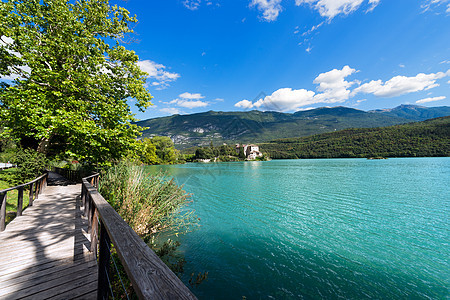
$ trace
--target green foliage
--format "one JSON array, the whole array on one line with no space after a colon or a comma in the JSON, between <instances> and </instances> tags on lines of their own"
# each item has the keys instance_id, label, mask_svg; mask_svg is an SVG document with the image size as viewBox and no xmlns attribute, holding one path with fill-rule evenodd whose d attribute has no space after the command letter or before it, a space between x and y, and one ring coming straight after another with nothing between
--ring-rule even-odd
<instances>
[{"instance_id":1,"label":"green foliage","mask_svg":"<svg viewBox=\"0 0 450 300\"><path fill-rule=\"evenodd\" d=\"M172 164L176 163L178 156L178 151L174 148L174 144L172 140L168 137L164 136L156 136L151 139L156 148L156 154L160 160L160 163L165 164Z\"/></svg>"},{"instance_id":2,"label":"green foliage","mask_svg":"<svg viewBox=\"0 0 450 300\"><path fill-rule=\"evenodd\" d=\"M365 129L361 128L357 129L349 129L331 133L316 135L304 138L283 139L274 141L260 145L261 149L266 152L273 158L335 158L358 157L413 157L418 156L423 157L446 156L450 156L450 117L443 117L422 122L400 125L389 127Z\"/></svg>"},{"instance_id":3,"label":"green foliage","mask_svg":"<svg viewBox=\"0 0 450 300\"><path fill-rule=\"evenodd\" d=\"M18 149L14 157L12 162L17 165L16 179L16 183L19 184L27 182L43 174L48 164L47 158L43 154L31 149Z\"/></svg>"},{"instance_id":4,"label":"green foliage","mask_svg":"<svg viewBox=\"0 0 450 300\"><path fill-rule=\"evenodd\" d=\"M175 164L180 162L180 153L176 150L172 141L169 137L154 137L152 138L144 138L139 141L138 153L139 160L145 164L149 165L162 164Z\"/></svg>"},{"instance_id":5,"label":"green foliage","mask_svg":"<svg viewBox=\"0 0 450 300\"><path fill-rule=\"evenodd\" d=\"M12 84L3 83L0 89L0 116L5 129L1 134L2 138L9 138L19 141L24 147L36 149L44 153L73 157L79 160L102 163L109 160L121 158L136 146L135 138L139 133L140 128L129 123L134 120L127 102L131 98L135 98L138 109L143 110L150 105L151 96L145 88L146 74L137 66L138 56L132 51L126 50L122 44L127 34L132 33L130 25L137 22L136 18L131 16L127 10L117 6L111 6L108 0L88 0L75 2L63 0L12 0L1 3L0 10L0 63L0 75L20 75Z\"/></svg>"},{"instance_id":6,"label":"green foliage","mask_svg":"<svg viewBox=\"0 0 450 300\"><path fill-rule=\"evenodd\" d=\"M183 215L179 213L180 209L185 206L190 195L185 193L182 187L178 186L173 179L168 178L162 174L152 175L146 174L143 167L134 165L129 162L121 162L103 172L100 182L99 191L104 197L129 225L143 238L147 241L155 234L164 230L183 230L184 226L192 222L192 211Z\"/></svg>"},{"instance_id":7,"label":"green foliage","mask_svg":"<svg viewBox=\"0 0 450 300\"><path fill-rule=\"evenodd\" d=\"M239 157L238 157L234 146L227 145L223 145L215 147L211 144L207 147L200 147L195 150L195 154L193 159L210 159L217 158L217 161L238 161L243 158ZM245 160L245 156L243 157Z\"/></svg>"}]
</instances>

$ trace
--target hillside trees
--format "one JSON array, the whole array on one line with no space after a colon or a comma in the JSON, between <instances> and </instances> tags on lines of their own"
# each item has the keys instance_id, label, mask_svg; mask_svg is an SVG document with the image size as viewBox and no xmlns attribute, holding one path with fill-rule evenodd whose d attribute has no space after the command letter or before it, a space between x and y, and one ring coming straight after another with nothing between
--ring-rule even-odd
<instances>
[{"instance_id":1,"label":"hillside trees","mask_svg":"<svg viewBox=\"0 0 450 300\"><path fill-rule=\"evenodd\" d=\"M134 52L126 49L122 44L127 35L133 32L130 25L138 21L128 11L120 7L110 5L108 0L80 0L76 2L61 0L9 0L0 4L0 76L14 80L0 82L0 113L4 128L1 139L11 138L19 142L23 147L35 149L42 153L59 154L93 162L103 162L107 160L120 158L136 145L135 137L139 134L139 127L131 124L133 117L127 101L133 98L137 107L142 111L150 105L151 96L144 86L146 75L137 65L138 57Z\"/></svg>"}]
</instances>

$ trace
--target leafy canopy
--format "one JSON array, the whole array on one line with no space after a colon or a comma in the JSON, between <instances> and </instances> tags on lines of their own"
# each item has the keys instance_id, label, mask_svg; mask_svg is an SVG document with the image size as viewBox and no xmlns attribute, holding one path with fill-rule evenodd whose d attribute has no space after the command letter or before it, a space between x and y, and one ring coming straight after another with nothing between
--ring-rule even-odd
<instances>
[{"instance_id":1,"label":"leafy canopy","mask_svg":"<svg viewBox=\"0 0 450 300\"><path fill-rule=\"evenodd\" d=\"M139 127L130 124L134 119L127 101L133 99L137 107L142 111L150 105L151 96L144 86L147 74L137 66L138 57L134 52L125 48L123 39L133 32L130 25L138 21L126 9L110 5L108 0L80 0L75 2L62 0L12 0L0 3L0 76L4 78L8 76L16 76L12 83L0 82L0 111L4 129L2 138L12 138L26 147L50 154L60 154L94 162L120 158L137 145L135 138L139 133Z\"/></svg>"}]
</instances>

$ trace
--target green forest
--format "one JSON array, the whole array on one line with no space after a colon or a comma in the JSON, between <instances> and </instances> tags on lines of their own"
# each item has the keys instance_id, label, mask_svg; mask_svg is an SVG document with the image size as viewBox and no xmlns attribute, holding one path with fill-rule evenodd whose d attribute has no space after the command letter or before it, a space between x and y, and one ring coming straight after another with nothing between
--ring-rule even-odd
<instances>
[{"instance_id":1,"label":"green forest","mask_svg":"<svg viewBox=\"0 0 450 300\"><path fill-rule=\"evenodd\" d=\"M398 157L445 157L450 156L450 117L442 117L421 122L387 127L371 128L361 128L349 129L299 138L279 139L267 143L259 144L262 151L268 154L271 158L278 159L321 158L345 158Z\"/></svg>"}]
</instances>

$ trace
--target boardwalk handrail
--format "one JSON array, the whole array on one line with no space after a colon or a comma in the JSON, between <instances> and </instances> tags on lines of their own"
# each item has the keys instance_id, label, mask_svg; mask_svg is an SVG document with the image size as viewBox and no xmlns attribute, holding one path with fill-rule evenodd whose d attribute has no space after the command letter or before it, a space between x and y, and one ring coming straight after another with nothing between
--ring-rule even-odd
<instances>
[{"instance_id":1,"label":"boardwalk handrail","mask_svg":"<svg viewBox=\"0 0 450 300\"><path fill-rule=\"evenodd\" d=\"M135 291L140 299L197 299L187 287L182 282L161 260L145 243L136 233L120 216L114 209L102 196L97 190L99 177L98 173L82 179L82 199L85 210L85 216L87 216L89 221L89 231L91 239L91 251L97 254L97 248L99 243L98 264L99 262L98 299L103 299L108 298L109 288L107 276L108 272L110 256L110 244L113 244L119 256L121 262L132 284ZM100 224L100 231L98 227Z\"/></svg>"},{"instance_id":2,"label":"boardwalk handrail","mask_svg":"<svg viewBox=\"0 0 450 300\"><path fill-rule=\"evenodd\" d=\"M81 183L82 177L83 177L81 172L77 170L71 170L66 168L52 167L52 170L57 173L69 180L73 181L74 182Z\"/></svg>"},{"instance_id":3,"label":"boardwalk handrail","mask_svg":"<svg viewBox=\"0 0 450 300\"><path fill-rule=\"evenodd\" d=\"M37 199L39 195L47 185L48 173L42 175L29 182L6 189L0 191L0 232L4 231L6 226L6 208L7 192L17 189L18 191L18 197L17 212L16 216L21 216L23 209L23 192L26 186L30 186L29 195L29 206L33 206L34 197Z\"/></svg>"}]
</instances>

